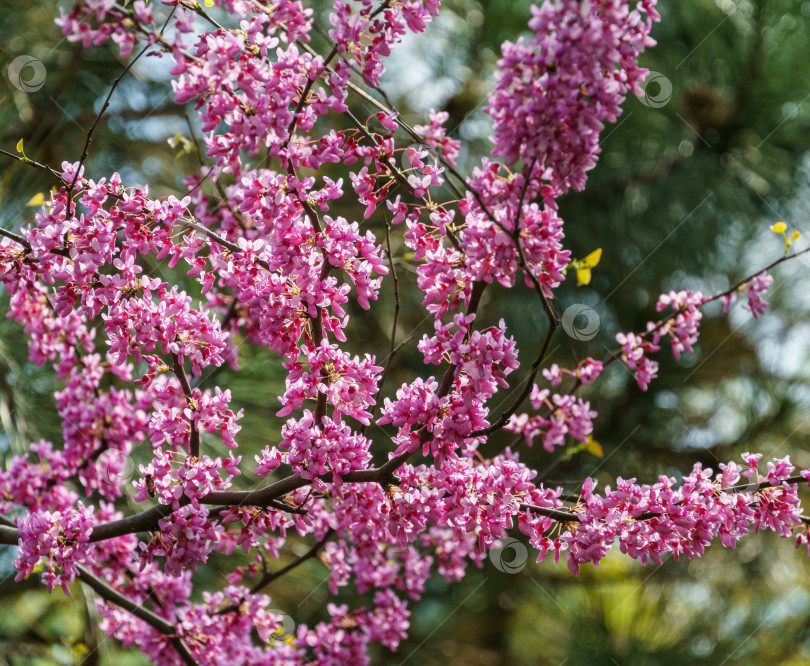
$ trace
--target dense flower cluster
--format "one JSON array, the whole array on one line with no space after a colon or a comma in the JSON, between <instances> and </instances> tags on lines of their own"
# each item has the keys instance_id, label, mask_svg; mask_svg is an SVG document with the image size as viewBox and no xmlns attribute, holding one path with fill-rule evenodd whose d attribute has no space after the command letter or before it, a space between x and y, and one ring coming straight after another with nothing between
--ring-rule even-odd
<instances>
[{"instance_id":1,"label":"dense flower cluster","mask_svg":"<svg viewBox=\"0 0 810 666\"><path fill-rule=\"evenodd\" d=\"M550 0L532 8L531 39L503 43L497 79L488 110L494 120L494 154L504 156L509 164L522 160L549 171L542 176L560 193L585 187L585 173L596 164L599 134L606 121L614 122L621 112L620 106L626 94L647 73L635 62L640 52L655 43L649 36L651 22L660 19L651 0L628 2L621 0Z\"/></svg>"},{"instance_id":2,"label":"dense flower cluster","mask_svg":"<svg viewBox=\"0 0 810 666\"><path fill-rule=\"evenodd\" d=\"M661 565L663 556L697 558L718 536L724 546L733 548L737 540L751 531L770 530L784 537L791 537L794 526L801 523L797 485L787 481L795 469L788 458L766 463L769 472L762 484L753 483L731 493L728 489L740 480L743 468L733 462L721 466L722 471L714 475L699 464L677 486L675 478L661 476L656 484L637 484L635 479L617 479L616 488L606 487L602 495L594 493L595 483L591 478L584 483L575 511L576 524L553 539L546 536L553 520L529 510L520 525L539 552L538 561L543 560L552 549L556 561L564 551L570 571L576 574L585 562L597 565L616 541L623 552L647 565L649 560ZM749 476L756 468L757 456L746 471Z\"/></svg>"},{"instance_id":3,"label":"dense flower cluster","mask_svg":"<svg viewBox=\"0 0 810 666\"><path fill-rule=\"evenodd\" d=\"M32 512L17 522L20 536L20 547L15 566L17 573L15 580L19 581L33 572L42 557L47 557L47 562L42 573L42 579L51 592L56 584L60 585L66 594L70 594L68 585L73 581L78 572L76 565L85 562L88 556L88 542L94 523L93 511L79 502L78 508L52 512L48 511Z\"/></svg>"},{"instance_id":4,"label":"dense flower cluster","mask_svg":"<svg viewBox=\"0 0 810 666\"><path fill-rule=\"evenodd\" d=\"M544 407L547 414L530 417L526 414L512 416L505 429L524 435L527 445L532 446L534 438L541 435L544 448L550 452L556 447L564 446L569 436L583 443L587 443L587 436L593 432L592 421L598 414L591 410L588 402L570 395L552 394L549 400L550 393L548 389L540 389L535 384L530 396L532 406L536 411ZM549 375L555 376L553 368Z\"/></svg>"},{"instance_id":5,"label":"dense flower cluster","mask_svg":"<svg viewBox=\"0 0 810 666\"><path fill-rule=\"evenodd\" d=\"M745 291L747 296L747 302L743 307L751 312L755 319L765 312L769 305L762 297L771 285L773 281L773 277L764 271L734 290L723 296L724 310L727 313L732 303L736 300L738 291Z\"/></svg>"},{"instance_id":6,"label":"dense flower cluster","mask_svg":"<svg viewBox=\"0 0 810 666\"><path fill-rule=\"evenodd\" d=\"M518 413L520 400L498 416L491 412L520 367L519 352L504 319L491 326L479 307L487 284L528 285L556 325L555 293L571 261L556 200L569 189L581 189L599 154L599 133L644 74L637 62L657 18L654 0L550 0L532 9L529 39L504 44L487 112L493 120L493 145L452 202L443 195L461 146L448 132L449 113L431 111L426 123L411 128L384 104L363 122L347 110L353 70L373 87L384 72L385 58L408 33L420 33L441 8L439 0L332 2L329 54L316 54L309 46L314 14L298 0L215 0L226 19L219 28L200 3L167 0L162 3L81 0L57 20L67 38L89 48L113 40L125 57L138 45L170 60L174 99L196 111L206 165L183 181L189 191L165 198L126 184L118 174L91 180L83 163L62 163L59 182L30 226L0 239L0 280L9 296L9 314L27 334L31 362L51 365L63 386L54 396L64 435L61 447L41 440L0 470L0 513L17 523L0 528L5 543L18 543L18 580L41 568L44 583L68 590L78 573L95 576L102 628L127 646L135 644L156 664L367 664L373 642L395 650L408 634L411 602L420 599L433 572L456 581L517 527L543 559L551 551L576 573L583 564L599 562L613 545L645 564L670 555L696 558L717 538L727 548L753 529L791 537L800 520L795 471L788 458L761 464L757 454L713 471L697 466L680 483L665 475L650 485L620 478L600 495L587 479L575 504L565 505L561 488L544 487L517 450L539 439L545 452L591 444L596 414L576 391L595 382L612 361L625 363L643 390L657 374L656 352L668 337L675 357L694 351L704 304L745 292L754 317L763 313L770 276L764 272L712 299L685 290L663 294L656 305L664 318L637 332L617 333L618 348L605 361L587 357L569 367L543 366L547 346L521 382L534 413ZM426 366L398 388L383 389L390 358L350 352L350 313L371 308L394 261L366 221L399 231L415 265L416 285L433 331L416 344ZM287 419L255 459L256 486L238 490L241 410L228 389L204 386L220 368L239 369L239 346L247 341L278 359L286 377L282 395L261 395L270 413ZM266 566L295 534L315 543L292 567L316 554L328 569L330 592L367 594L368 604L329 603L320 621L293 627L259 590L280 571ZM194 594L194 572L214 554L232 555L238 549L246 555L222 590ZM162 262L186 275L182 286L152 276L148 268ZM496 451L488 435L502 428L516 435L511 447ZM127 518L110 503L125 494L140 510ZM133 456L144 462L134 480L128 478ZM797 545L810 545L807 531L799 531ZM330 164L348 169L336 181ZM133 614L119 595L144 611ZM534 384L539 371L551 388Z\"/></svg>"}]
</instances>

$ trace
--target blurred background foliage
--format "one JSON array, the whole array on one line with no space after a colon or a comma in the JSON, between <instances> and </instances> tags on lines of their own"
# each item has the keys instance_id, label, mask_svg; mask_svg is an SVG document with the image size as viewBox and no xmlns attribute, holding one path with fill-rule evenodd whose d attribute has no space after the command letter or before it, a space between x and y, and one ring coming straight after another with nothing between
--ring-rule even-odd
<instances>
[{"instance_id":1,"label":"blurred background foliage","mask_svg":"<svg viewBox=\"0 0 810 666\"><path fill-rule=\"evenodd\" d=\"M598 247L604 253L590 286L577 288L572 277L559 291L559 307L587 303L602 321L596 339L572 344L559 332L552 360L571 368L573 355L605 357L617 331L643 330L661 291L685 288L715 293L782 255L783 242L767 228L778 219L803 232L799 250L810 240L810 69L806 66L810 29L810 0L661 0L662 22L653 29L660 46L644 55L642 64L665 77L646 91L653 105L631 96L618 123L603 131L601 159L584 192L568 194L560 204L570 248L579 259ZM743 540L734 552L714 545L702 560L644 568L614 552L596 569L587 566L577 579L562 565L528 563L517 574L504 574L489 561L456 586L434 578L423 600L413 607L412 634L395 655L380 650L373 663L450 664L801 664L810 661L808 558L789 541L758 534ZM711 468L748 450L791 457L799 466L810 467L808 361L810 338L810 268L797 260L776 269L769 313L757 323L737 304L729 317L709 308L696 352L676 362L665 348L659 378L642 394L625 368L616 363L586 395L599 414L594 435L604 448L603 458L574 449L553 455L536 448L521 451L546 481L575 484L590 475L609 485L618 475L653 482L660 473L678 476L698 460ZM79 157L85 136L122 64L115 48L84 49L62 40L52 21L56 4L13 1L0 3L0 147L11 152L22 137L28 157L54 166ZM483 110L501 42L525 32L530 1L445 0L443 13L424 36L410 39L391 57L383 88L408 122L420 123L429 108L447 109L454 134L465 141L460 170L468 172L487 148L488 122ZM196 127L172 101L165 62L145 58L125 78L93 140L86 174L97 179L117 170L129 186L148 183L154 195L182 192L181 177L200 163L193 147ZM72 596L48 595L35 578L13 584L13 548L0 549L0 664L144 664L144 658L104 637L95 627L91 594L75 584ZM29 364L18 326L0 322L0 456L7 459L41 436L59 443L61 428L53 408L53 373ZM246 408L240 445L245 459L277 437L281 421L274 416L283 377L275 357L245 346L241 350L242 373L225 370L206 381L232 388L236 405ZM416 297L414 272L397 229L392 236L403 306L397 343L405 342L393 364L385 394L416 374L428 375L414 344L430 327ZM530 290L489 288L479 316L489 324L505 318L526 360L532 358L547 324ZM300 622L317 622L328 599L325 565L313 559L272 585L273 605ZM0 224L11 229L32 221L31 196L54 185L45 174L5 158L0 163ZM356 310L349 349L386 358L393 307L389 278L375 315ZM7 66L22 53L40 59L48 73L42 89L28 95L9 84ZM220 586L234 561L217 555L199 577L204 590ZM147 268L196 292L195 282L158 264ZM309 544L291 538L277 567L306 551ZM481 453L492 456L511 442L505 434L494 437ZM312 2L321 29L331 2ZM384 433L373 428L381 459L387 452ZM369 116L375 109L354 99L355 115ZM382 221L377 214L364 224L381 234ZM338 213L357 219L348 197ZM142 463L150 449L147 442L133 457ZM312 43L323 46L323 29Z\"/></svg>"}]
</instances>

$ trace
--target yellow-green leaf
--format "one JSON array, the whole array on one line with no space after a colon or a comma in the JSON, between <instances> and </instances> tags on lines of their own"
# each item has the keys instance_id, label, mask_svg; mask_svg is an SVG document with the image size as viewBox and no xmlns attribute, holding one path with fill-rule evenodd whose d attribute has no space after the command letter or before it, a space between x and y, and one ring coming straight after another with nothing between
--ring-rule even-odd
<instances>
[{"instance_id":1,"label":"yellow-green leaf","mask_svg":"<svg viewBox=\"0 0 810 666\"><path fill-rule=\"evenodd\" d=\"M787 227L786 223L783 221L779 221L772 225L770 228L771 231L778 234L782 234L786 231Z\"/></svg>"},{"instance_id":2,"label":"yellow-green leaf","mask_svg":"<svg viewBox=\"0 0 810 666\"><path fill-rule=\"evenodd\" d=\"M205 0L203 4L207 7L213 7L215 3L214 4L214 0Z\"/></svg>"},{"instance_id":3,"label":"yellow-green leaf","mask_svg":"<svg viewBox=\"0 0 810 666\"><path fill-rule=\"evenodd\" d=\"M38 193L29 200L26 205L32 207L45 205L44 204L46 200L43 193Z\"/></svg>"},{"instance_id":4,"label":"yellow-green leaf","mask_svg":"<svg viewBox=\"0 0 810 666\"><path fill-rule=\"evenodd\" d=\"M597 266L601 258L602 253L602 249L598 248L589 254L582 260L579 263L580 267L585 268L593 268Z\"/></svg>"},{"instance_id":5,"label":"yellow-green leaf","mask_svg":"<svg viewBox=\"0 0 810 666\"><path fill-rule=\"evenodd\" d=\"M591 268L577 268L576 272L577 278L577 282L578 286L588 285L591 281L592 273Z\"/></svg>"},{"instance_id":6,"label":"yellow-green leaf","mask_svg":"<svg viewBox=\"0 0 810 666\"><path fill-rule=\"evenodd\" d=\"M602 445L597 441L593 439L592 435L587 435L587 442L585 446L585 450L592 454L600 459L604 457L604 453Z\"/></svg>"},{"instance_id":7,"label":"yellow-green leaf","mask_svg":"<svg viewBox=\"0 0 810 666\"><path fill-rule=\"evenodd\" d=\"M24 154L23 147L23 139L20 139L17 144L16 147L17 152Z\"/></svg>"}]
</instances>

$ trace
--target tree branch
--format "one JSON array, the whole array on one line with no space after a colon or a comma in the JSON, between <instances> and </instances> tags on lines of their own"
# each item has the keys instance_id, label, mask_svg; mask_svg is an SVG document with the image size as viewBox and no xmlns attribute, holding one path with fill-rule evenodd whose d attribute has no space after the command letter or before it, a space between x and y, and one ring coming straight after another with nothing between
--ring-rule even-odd
<instances>
[{"instance_id":1,"label":"tree branch","mask_svg":"<svg viewBox=\"0 0 810 666\"><path fill-rule=\"evenodd\" d=\"M174 354L174 366L173 370L179 381L186 398L187 405L192 411L196 411L196 406L194 402L191 386L190 385L182 363L180 361L178 356ZM189 418L190 430L189 449L191 457L198 458L200 454L200 434L197 429L196 424L193 417Z\"/></svg>"},{"instance_id":2,"label":"tree branch","mask_svg":"<svg viewBox=\"0 0 810 666\"><path fill-rule=\"evenodd\" d=\"M113 588L104 581L93 574L83 566L77 565L79 573L79 578L105 600L122 608L149 625L166 637L178 653L180 657L187 666L198 666L196 662L186 646L177 634L177 628L168 621L136 603Z\"/></svg>"}]
</instances>

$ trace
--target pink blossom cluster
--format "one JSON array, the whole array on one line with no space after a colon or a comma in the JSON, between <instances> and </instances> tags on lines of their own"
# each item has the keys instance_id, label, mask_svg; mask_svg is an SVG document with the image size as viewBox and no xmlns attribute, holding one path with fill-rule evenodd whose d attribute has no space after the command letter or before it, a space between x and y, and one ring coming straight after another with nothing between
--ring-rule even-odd
<instances>
[{"instance_id":1,"label":"pink blossom cluster","mask_svg":"<svg viewBox=\"0 0 810 666\"><path fill-rule=\"evenodd\" d=\"M375 365L375 359L368 354L362 359L342 351L335 345L331 345L324 340L319 347L312 346L305 349L306 365L298 361L284 363L288 373L285 392L281 399L284 406L276 415L285 416L302 407L304 400L325 397L327 404L334 408L336 415L349 415L365 425L369 425L371 414L369 410L374 407L377 390L378 377L384 368Z\"/></svg>"},{"instance_id":2,"label":"pink blossom cluster","mask_svg":"<svg viewBox=\"0 0 810 666\"><path fill-rule=\"evenodd\" d=\"M550 452L556 447L565 446L568 437L583 443L587 443L587 439L593 430L593 420L598 414L590 409L590 403L570 394L550 394L549 389L541 389L535 384L530 395L531 406L536 410L542 410L547 413L531 416L527 414L513 415L505 426L506 430L522 434L528 446L532 446L535 437L542 436L543 448Z\"/></svg>"},{"instance_id":3,"label":"pink blossom cluster","mask_svg":"<svg viewBox=\"0 0 810 666\"><path fill-rule=\"evenodd\" d=\"M123 298L109 308L109 312L104 316L105 326L110 343L109 355L115 364L120 365L132 354L136 363L140 363L144 355L156 351L164 355L172 354L182 364L186 358L190 360L193 374L200 377L203 369L211 365L220 365L224 363L222 352L226 349L228 333L222 331L218 320L199 309L191 308L191 298L175 286L168 291L165 284L154 281L150 286L142 285L144 293L141 297Z\"/></svg>"},{"instance_id":4,"label":"pink blossom cluster","mask_svg":"<svg viewBox=\"0 0 810 666\"><path fill-rule=\"evenodd\" d=\"M440 112L430 109L429 112L429 123L424 125L415 125L413 129L422 136L425 144L430 148L441 151L442 157L452 166L456 166L456 158L459 152L461 146L460 141L453 139L447 135L447 131L446 124L450 117L448 112L444 111Z\"/></svg>"},{"instance_id":5,"label":"pink blossom cluster","mask_svg":"<svg viewBox=\"0 0 810 666\"><path fill-rule=\"evenodd\" d=\"M769 305L763 298L763 296L771 285L773 281L773 277L765 271L759 274L722 297L724 308L724 313L727 313L732 303L736 300L738 291L745 290L747 297L747 302L743 307L751 312L755 319L764 314Z\"/></svg>"},{"instance_id":6,"label":"pink blossom cluster","mask_svg":"<svg viewBox=\"0 0 810 666\"><path fill-rule=\"evenodd\" d=\"M372 0L361 0L360 6L340 0L333 0L334 11L330 16L330 22L334 26L328 33L334 43L341 62L334 67L335 72L329 82L334 93L345 93L346 82L351 72L351 67L357 65L365 80L371 85L376 86L385 68L382 58L388 56L408 30L416 33L424 31L427 25L439 12L441 0L415 0L399 3L384 3L378 8Z\"/></svg>"},{"instance_id":7,"label":"pink blossom cluster","mask_svg":"<svg viewBox=\"0 0 810 666\"><path fill-rule=\"evenodd\" d=\"M547 0L539 7L533 5L529 26L533 34L528 43L523 39L503 43L496 83L486 110L494 119L494 154L505 157L509 165L522 160L527 164L536 163L539 170L549 170L542 175L560 195L570 188L580 190L584 187L587 171L594 167L599 152L598 139L605 122L615 122L626 94L647 72L637 66L637 55L656 43L649 37L652 22L660 19L653 1L601 0Z\"/></svg>"},{"instance_id":8,"label":"pink blossom cluster","mask_svg":"<svg viewBox=\"0 0 810 666\"><path fill-rule=\"evenodd\" d=\"M84 48L99 46L111 38L120 48L121 57L127 57L132 51L136 40L134 34L126 28L123 22L126 17L111 0L87 0L78 3L66 14L62 13L56 22L62 29L62 33L72 42L81 42ZM132 12L140 25L155 25L151 7L146 0L137 0L133 3Z\"/></svg>"},{"instance_id":9,"label":"pink blossom cluster","mask_svg":"<svg viewBox=\"0 0 810 666\"><path fill-rule=\"evenodd\" d=\"M369 451L370 441L362 435L356 433L338 417L334 420L328 416L323 417L320 425L316 424L314 415L309 410L305 410L301 419L289 419L283 428L278 449L284 452L280 455L274 450L266 449L261 457L257 457L258 467L256 473L262 477L274 468L275 461L281 461L290 466L295 473L302 478L311 480L317 490L321 484L321 477L331 475L332 483L338 487L341 483L341 476L352 470L366 469L371 459L371 455Z\"/></svg>"},{"instance_id":10,"label":"pink blossom cluster","mask_svg":"<svg viewBox=\"0 0 810 666\"><path fill-rule=\"evenodd\" d=\"M186 396L177 379L173 377L169 378L164 375L150 386L152 412L147 427L147 435L152 445L156 447L168 445L171 450L178 451L189 448L192 427L199 433L205 432L218 435L226 446L233 449L237 448L236 436L242 428L236 423L242 417L242 409L235 414L229 407L232 392L215 387L214 391L207 389L203 391L198 388L192 389L190 398Z\"/></svg>"},{"instance_id":11,"label":"pink blossom cluster","mask_svg":"<svg viewBox=\"0 0 810 666\"><path fill-rule=\"evenodd\" d=\"M586 385L594 382L602 372L604 367L603 362L587 357L578 363L575 369L571 370L560 368L557 363L553 363L550 367L543 369L541 374L554 387L559 386L565 375L567 375Z\"/></svg>"},{"instance_id":12,"label":"pink blossom cluster","mask_svg":"<svg viewBox=\"0 0 810 666\"><path fill-rule=\"evenodd\" d=\"M61 586L66 595L70 594L69 587L78 573L77 565L84 563L88 556L88 543L95 521L92 508L86 508L80 501L75 509L65 509L61 511L33 511L17 521L20 538L20 548L14 565L17 570L15 581L21 580L33 572L43 556L47 558L47 562L42 571L42 579L51 593L57 584Z\"/></svg>"},{"instance_id":13,"label":"pink blossom cluster","mask_svg":"<svg viewBox=\"0 0 810 666\"><path fill-rule=\"evenodd\" d=\"M734 288L710 298L700 293L687 290L673 291L660 295L656 307L659 313L670 307L672 311L667 318L655 322L649 321L644 333L617 333L616 340L622 347L617 357L632 371L640 388L645 391L653 378L657 377L658 363L649 356L660 350L659 342L668 335L674 356L678 360L683 352L693 353L693 346L698 340L698 329L703 316L700 306L719 299L723 302L723 312L727 313L731 304L736 300L737 292L745 290L748 296L748 302L744 307L753 313L755 318L764 313L769 304L761 298L774 279L764 271Z\"/></svg>"},{"instance_id":14,"label":"pink blossom cluster","mask_svg":"<svg viewBox=\"0 0 810 666\"><path fill-rule=\"evenodd\" d=\"M234 458L232 453L226 458L212 458L206 455L197 458L165 452L159 447L154 450L153 460L147 465L140 465L141 478L133 483L138 492L133 499L140 502L150 497L156 497L160 503L170 505L176 510L180 509L182 504L190 502L193 508L199 508L199 500L215 490L223 490L229 488L232 477L241 475L238 465L241 457ZM221 475L222 471L228 475L224 478Z\"/></svg>"},{"instance_id":15,"label":"pink blossom cluster","mask_svg":"<svg viewBox=\"0 0 810 666\"><path fill-rule=\"evenodd\" d=\"M520 523L521 530L529 536L531 544L539 550L538 562L552 549L555 562L564 551L570 571L578 574L581 564L592 563L597 566L615 541L623 553L646 564L650 561L660 564L664 555L672 555L676 560L682 556L692 559L700 556L718 536L723 546L733 548L738 540L750 531L771 530L783 537L792 537L794 526L801 523L797 484L786 481L795 469L788 457L768 463L768 474L762 482L757 481L738 489L729 489L743 477L756 472L756 457L742 456L750 464L747 470L732 462L721 466L722 472L715 474L697 464L678 486L675 478L663 476L654 484L637 484L634 479L617 479L616 488L606 487L602 495L594 493L595 482L589 478L583 486L579 501L574 509L575 519L553 539L547 534L554 521L529 508Z\"/></svg>"},{"instance_id":16,"label":"pink blossom cluster","mask_svg":"<svg viewBox=\"0 0 810 666\"><path fill-rule=\"evenodd\" d=\"M438 320L435 324L436 334L429 338L425 335L417 347L423 355L426 363L440 365L443 359L447 360L469 379L464 390L472 392L468 400L474 399L484 402L496 393L499 388L509 387L505 377L519 366L514 339L506 337L506 328L504 320L500 321L498 326L480 330L470 328L476 316L456 314L452 323L444 325Z\"/></svg>"},{"instance_id":17,"label":"pink blossom cluster","mask_svg":"<svg viewBox=\"0 0 810 666\"><path fill-rule=\"evenodd\" d=\"M633 373L638 385L642 390L646 390L652 380L657 376L658 368L658 363L650 358L650 354L659 351L660 347L656 343L647 340L641 335L631 333L617 333L616 340L621 347L621 359ZM648 330L656 328L654 324L649 323Z\"/></svg>"},{"instance_id":18,"label":"pink blossom cluster","mask_svg":"<svg viewBox=\"0 0 810 666\"><path fill-rule=\"evenodd\" d=\"M679 359L682 352L693 353L692 345L696 343L698 338L698 327L703 315L699 308L707 299L699 292L693 294L689 291L676 292L672 291L660 296L655 309L660 312L669 307L676 311L673 316L652 332L652 343L657 346L662 336L669 335L673 353L676 359Z\"/></svg>"}]
</instances>

